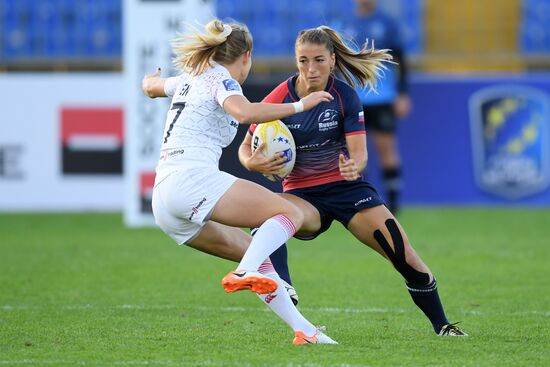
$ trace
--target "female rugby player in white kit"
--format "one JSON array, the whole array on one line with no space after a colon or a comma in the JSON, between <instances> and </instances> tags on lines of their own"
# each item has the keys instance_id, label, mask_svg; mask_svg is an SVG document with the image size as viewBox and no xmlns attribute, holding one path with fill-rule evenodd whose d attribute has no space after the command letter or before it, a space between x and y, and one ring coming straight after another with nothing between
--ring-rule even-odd
<instances>
[{"instance_id":1,"label":"female rugby player in white kit","mask_svg":"<svg viewBox=\"0 0 550 367\"><path fill-rule=\"evenodd\" d=\"M206 253L240 262L237 270L225 276L222 283L227 293L246 288L259 294L267 305L294 329L294 344L332 344L336 343L303 317L292 303L282 282L268 258L271 253L291 237L302 224L303 214L292 204L259 185L233 176L219 170L219 161L223 148L230 144L235 137L239 123L247 124L275 120L312 108L318 104L334 99L329 93L322 91L313 93L297 102L283 104L251 103L244 96L240 85L248 76L251 66L252 38L246 26L237 23L225 24L216 19L206 24L204 33L194 30L174 41L175 65L182 72L178 77L160 78L160 68L155 74L145 76L142 85L145 94L151 97L173 97L167 116L153 193L152 205L155 219L160 228L179 244L184 244ZM260 227L253 240L237 227Z\"/></svg>"}]
</instances>

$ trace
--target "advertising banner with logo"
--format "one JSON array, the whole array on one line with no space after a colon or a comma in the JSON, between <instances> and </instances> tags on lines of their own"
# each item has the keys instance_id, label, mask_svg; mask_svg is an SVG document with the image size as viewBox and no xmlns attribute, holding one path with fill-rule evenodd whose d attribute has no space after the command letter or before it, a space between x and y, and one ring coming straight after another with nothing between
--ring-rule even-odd
<instances>
[{"instance_id":1,"label":"advertising banner with logo","mask_svg":"<svg viewBox=\"0 0 550 367\"><path fill-rule=\"evenodd\" d=\"M174 73L172 65L172 53L170 41L176 37L176 32L184 30L184 22L197 26L206 23L214 14L212 2L208 0L125 0L123 12L124 16L124 73L126 94L125 125L127 144L124 157L125 175L125 195L124 216L126 224L130 226L150 225L154 223L151 211L151 196L154 180L154 172L159 156L159 152L166 115L170 101L166 99L151 100L142 93L141 82L144 75L153 73L160 67L162 76L167 77Z\"/></svg>"},{"instance_id":2,"label":"advertising banner with logo","mask_svg":"<svg viewBox=\"0 0 550 367\"><path fill-rule=\"evenodd\" d=\"M470 118L475 178L479 187L485 191L511 199L527 197L545 190L550 182L549 148L550 128L548 121L550 114L550 95L539 89L515 85L500 85L481 89L470 97Z\"/></svg>"},{"instance_id":3,"label":"advertising banner with logo","mask_svg":"<svg viewBox=\"0 0 550 367\"><path fill-rule=\"evenodd\" d=\"M0 122L0 211L51 211L118 210L122 207L122 156L124 148L123 119L123 107L124 101L122 76L116 73L72 74L0 74L0 99L2 103Z\"/></svg>"},{"instance_id":4,"label":"advertising banner with logo","mask_svg":"<svg viewBox=\"0 0 550 367\"><path fill-rule=\"evenodd\" d=\"M415 108L410 117L401 123L399 133L405 180L404 201L410 204L453 204L525 206L550 206L550 74L524 75L481 77L417 77L410 86ZM369 173L377 172L375 158L369 160Z\"/></svg>"}]
</instances>

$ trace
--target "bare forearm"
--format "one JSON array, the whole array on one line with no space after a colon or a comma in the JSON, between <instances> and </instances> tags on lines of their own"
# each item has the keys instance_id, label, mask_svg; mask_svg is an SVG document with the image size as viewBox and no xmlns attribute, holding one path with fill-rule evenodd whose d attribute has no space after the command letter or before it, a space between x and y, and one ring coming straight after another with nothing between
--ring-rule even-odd
<instances>
[{"instance_id":1,"label":"bare forearm","mask_svg":"<svg viewBox=\"0 0 550 367\"><path fill-rule=\"evenodd\" d=\"M234 95L227 98L224 102L223 109L234 117L242 124L261 123L281 119L299 112L307 111L323 102L331 102L334 98L331 94L325 91L317 91L309 94L297 102L291 103L251 103L242 95Z\"/></svg>"},{"instance_id":2,"label":"bare forearm","mask_svg":"<svg viewBox=\"0 0 550 367\"><path fill-rule=\"evenodd\" d=\"M367 165L368 159L368 153L365 152L364 154L356 154L350 153L350 158L351 158L355 161L358 172L362 173L365 169Z\"/></svg>"},{"instance_id":3,"label":"bare forearm","mask_svg":"<svg viewBox=\"0 0 550 367\"><path fill-rule=\"evenodd\" d=\"M296 112L294 106L290 103L277 104L267 103L251 103L243 107L239 116L235 116L239 121L240 123L244 124L259 123L271 121L283 118L291 115Z\"/></svg>"}]
</instances>

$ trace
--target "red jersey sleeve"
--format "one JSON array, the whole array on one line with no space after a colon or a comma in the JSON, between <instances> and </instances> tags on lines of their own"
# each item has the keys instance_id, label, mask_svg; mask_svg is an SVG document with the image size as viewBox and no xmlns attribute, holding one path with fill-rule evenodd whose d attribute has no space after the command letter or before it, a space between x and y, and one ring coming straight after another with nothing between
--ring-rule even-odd
<instances>
[{"instance_id":1,"label":"red jersey sleeve","mask_svg":"<svg viewBox=\"0 0 550 367\"><path fill-rule=\"evenodd\" d=\"M289 93L288 84L288 80L285 81L281 83L266 96L262 101L262 102L271 103L283 103L283 102L285 98Z\"/></svg>"}]
</instances>

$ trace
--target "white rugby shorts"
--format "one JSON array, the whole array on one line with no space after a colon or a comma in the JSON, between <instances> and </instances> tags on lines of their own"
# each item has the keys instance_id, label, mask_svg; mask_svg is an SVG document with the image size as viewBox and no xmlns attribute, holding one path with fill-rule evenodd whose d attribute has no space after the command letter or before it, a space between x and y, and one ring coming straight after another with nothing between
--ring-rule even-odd
<instances>
[{"instance_id":1,"label":"white rugby shorts","mask_svg":"<svg viewBox=\"0 0 550 367\"><path fill-rule=\"evenodd\" d=\"M182 168L168 175L153 188L152 207L156 223L160 228L180 245L191 241L198 236L202 228L209 219L216 204L223 195L233 184L238 179L232 175L214 168L204 167Z\"/></svg>"}]
</instances>

